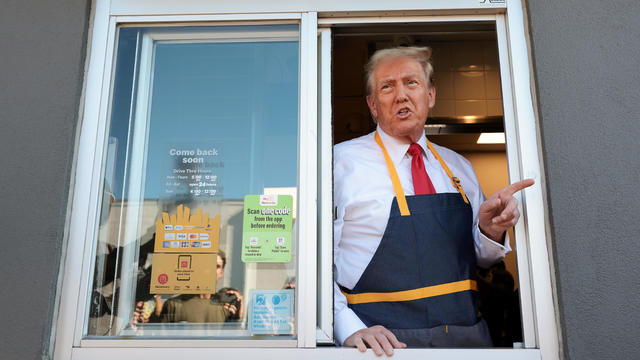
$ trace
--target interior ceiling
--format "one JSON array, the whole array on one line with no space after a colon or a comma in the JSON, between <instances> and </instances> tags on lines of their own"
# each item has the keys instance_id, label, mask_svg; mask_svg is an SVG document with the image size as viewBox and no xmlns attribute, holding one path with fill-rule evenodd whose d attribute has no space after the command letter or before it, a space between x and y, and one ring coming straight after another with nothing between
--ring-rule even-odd
<instances>
[{"instance_id":1,"label":"interior ceiling","mask_svg":"<svg viewBox=\"0 0 640 360\"><path fill-rule=\"evenodd\" d=\"M462 23L443 23L352 25L340 26L332 28L334 43L356 38L368 47L367 52L369 56L382 44L398 46L428 46L435 42L495 41L496 37L495 23L487 22L466 22ZM468 152L505 151L505 144L477 144L477 140L481 132L504 132L503 116L479 117L469 117L463 118L451 116L445 117L429 117L425 130L431 141L459 152ZM333 61L353 61L340 59L340 54L334 50ZM365 133L375 127L372 121ZM341 80L333 78L334 87L339 86L336 82Z\"/></svg>"}]
</instances>

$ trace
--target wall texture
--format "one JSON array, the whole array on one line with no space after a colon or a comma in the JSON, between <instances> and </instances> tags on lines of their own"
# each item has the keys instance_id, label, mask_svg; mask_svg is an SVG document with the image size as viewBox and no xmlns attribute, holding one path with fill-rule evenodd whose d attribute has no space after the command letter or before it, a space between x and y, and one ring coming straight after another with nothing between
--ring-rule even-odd
<instances>
[{"instance_id":1,"label":"wall texture","mask_svg":"<svg viewBox=\"0 0 640 360\"><path fill-rule=\"evenodd\" d=\"M636 19L640 12L640 3L636 0L566 0L536 0L527 2L537 85L541 128L555 255L558 295L564 332L564 351L569 359L632 359L640 356L636 343L640 335L640 276L638 236L640 232L640 192L636 189L640 172L638 156L640 132L640 22Z\"/></svg>"},{"instance_id":2,"label":"wall texture","mask_svg":"<svg viewBox=\"0 0 640 360\"><path fill-rule=\"evenodd\" d=\"M2 359L39 359L48 356L51 329L67 202L72 154L82 84L90 0L62 0L54 2L3 0L0 12L0 164L0 227L1 231L0 270L3 294L0 309L0 350Z\"/></svg>"}]
</instances>

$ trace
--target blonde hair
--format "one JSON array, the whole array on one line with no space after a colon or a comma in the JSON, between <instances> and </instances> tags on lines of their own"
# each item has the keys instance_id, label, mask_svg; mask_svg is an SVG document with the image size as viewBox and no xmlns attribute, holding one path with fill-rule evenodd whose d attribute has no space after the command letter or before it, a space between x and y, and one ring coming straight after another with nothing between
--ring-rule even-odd
<instances>
[{"instance_id":1,"label":"blonde hair","mask_svg":"<svg viewBox=\"0 0 640 360\"><path fill-rule=\"evenodd\" d=\"M423 68L427 85L431 87L431 77L433 73L433 67L431 63L431 48L427 47L396 47L376 51L365 66L366 90L367 95L371 95L373 88L373 73L380 64L397 58L409 58L418 62Z\"/></svg>"}]
</instances>

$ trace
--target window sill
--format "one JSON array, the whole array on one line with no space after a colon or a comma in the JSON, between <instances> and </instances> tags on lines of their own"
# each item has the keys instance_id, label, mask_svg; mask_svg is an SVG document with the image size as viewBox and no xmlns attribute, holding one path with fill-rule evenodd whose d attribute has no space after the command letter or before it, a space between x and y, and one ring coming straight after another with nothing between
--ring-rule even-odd
<instances>
[{"instance_id":1,"label":"window sill","mask_svg":"<svg viewBox=\"0 0 640 360\"><path fill-rule=\"evenodd\" d=\"M252 358L265 360L272 359L283 360L304 358L309 359L355 359L359 360L374 359L380 359L370 350L363 354L352 348L326 347L312 348L295 348L291 349L279 348L183 348L176 347L170 348L140 348L104 347L102 348L75 348L72 352L72 360L90 359L95 360L109 360L114 358L143 360L148 359L153 360L187 358L191 360L206 359L211 359L213 354L218 358ZM397 360L408 359L427 358L431 360L450 360L463 359L486 360L538 360L542 358L539 349L508 349L404 349L396 350L392 358Z\"/></svg>"}]
</instances>

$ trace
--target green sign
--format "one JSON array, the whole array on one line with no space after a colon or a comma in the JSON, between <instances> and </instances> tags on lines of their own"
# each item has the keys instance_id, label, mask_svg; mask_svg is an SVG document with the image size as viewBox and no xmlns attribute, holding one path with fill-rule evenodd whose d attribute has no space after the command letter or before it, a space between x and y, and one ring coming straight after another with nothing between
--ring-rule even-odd
<instances>
[{"instance_id":1,"label":"green sign","mask_svg":"<svg viewBox=\"0 0 640 360\"><path fill-rule=\"evenodd\" d=\"M242 254L242 262L291 262L292 221L293 217L292 211L293 197L289 195L247 195L244 200Z\"/></svg>"}]
</instances>

